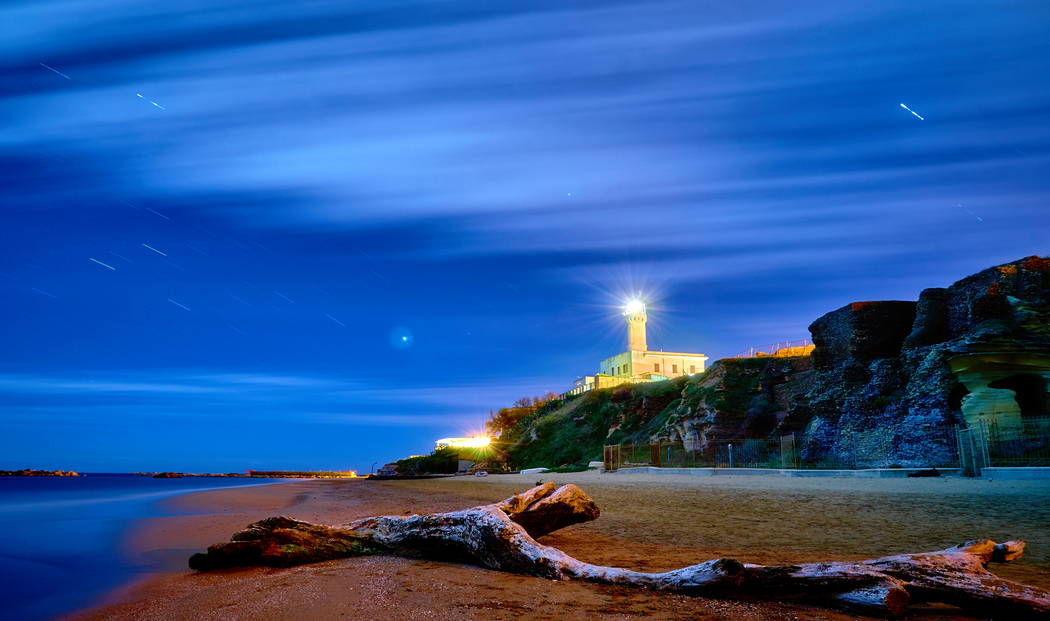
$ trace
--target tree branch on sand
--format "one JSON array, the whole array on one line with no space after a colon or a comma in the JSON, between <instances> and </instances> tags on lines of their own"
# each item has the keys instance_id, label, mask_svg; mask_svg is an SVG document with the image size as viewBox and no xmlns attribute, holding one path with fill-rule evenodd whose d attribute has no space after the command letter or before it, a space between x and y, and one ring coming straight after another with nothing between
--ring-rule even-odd
<instances>
[{"instance_id":1,"label":"tree branch on sand","mask_svg":"<svg viewBox=\"0 0 1050 621\"><path fill-rule=\"evenodd\" d=\"M319 526L285 517L273 517L252 524L232 537L231 542L210 546L206 554L195 554L189 561L191 568L202 571L227 567L261 565L283 567L370 554L384 554L462 562L504 572L547 578L639 587L714 598L745 597L771 601L812 603L879 616L903 617L910 603L942 602L995 619L1050 619L1050 592L1000 578L987 571L988 562L1004 563L1020 557L1025 543L1016 540L998 544L989 540L970 541L941 551L898 555L857 562L833 562L778 566L748 565L726 557L663 573L646 573L584 563L533 539L567 526L596 519L600 512L596 504L575 484L558 488L550 482L496 504L459 511L426 515L369 517L341 526Z\"/></svg>"}]
</instances>

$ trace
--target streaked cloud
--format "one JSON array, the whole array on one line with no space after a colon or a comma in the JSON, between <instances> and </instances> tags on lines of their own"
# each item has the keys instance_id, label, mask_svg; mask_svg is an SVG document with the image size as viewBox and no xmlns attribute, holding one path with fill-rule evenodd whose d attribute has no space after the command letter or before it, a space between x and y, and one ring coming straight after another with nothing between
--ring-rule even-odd
<instances>
[{"instance_id":1,"label":"streaked cloud","mask_svg":"<svg viewBox=\"0 0 1050 621\"><path fill-rule=\"evenodd\" d=\"M1047 252L1050 149L1050 53L1046 41L1049 6L941 0L850 5L824 0L796 2L439 2L435 1L294 3L270 1L28 0L0 6L0 117L0 196L5 212L0 234L0 391L7 400L0 425L17 425L27 448L83 421L111 422L139 442L193 437L189 420L215 436L197 457L221 450L217 437L248 430L273 453L342 455L340 438L393 458L438 427L464 427L520 396L564 388L624 346L617 306L640 290L654 301L652 343L719 357L761 344L805 337L807 324L825 312L859 299L914 299L924 287L943 286L989 265ZM391 347L392 334L412 334L411 347ZM62 450L80 451L71 431Z\"/></svg>"}]
</instances>

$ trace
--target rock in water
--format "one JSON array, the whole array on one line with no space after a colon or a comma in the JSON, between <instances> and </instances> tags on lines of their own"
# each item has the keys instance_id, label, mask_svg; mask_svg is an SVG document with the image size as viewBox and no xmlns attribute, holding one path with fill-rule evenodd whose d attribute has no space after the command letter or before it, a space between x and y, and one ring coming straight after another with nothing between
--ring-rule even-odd
<instances>
[{"instance_id":1,"label":"rock in water","mask_svg":"<svg viewBox=\"0 0 1050 621\"><path fill-rule=\"evenodd\" d=\"M71 471L64 471L58 470L54 471L38 470L24 469L22 470L14 471L0 470L0 476L24 476L47 477L51 477L55 476L60 477L77 477L81 476L77 472Z\"/></svg>"}]
</instances>

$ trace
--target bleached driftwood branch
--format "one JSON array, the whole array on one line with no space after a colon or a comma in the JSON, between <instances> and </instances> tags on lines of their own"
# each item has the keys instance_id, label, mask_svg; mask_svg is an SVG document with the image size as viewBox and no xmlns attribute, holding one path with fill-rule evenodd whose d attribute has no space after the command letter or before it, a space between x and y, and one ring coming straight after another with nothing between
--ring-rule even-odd
<instances>
[{"instance_id":1,"label":"bleached driftwood branch","mask_svg":"<svg viewBox=\"0 0 1050 621\"><path fill-rule=\"evenodd\" d=\"M285 567L370 554L387 554L391 551L369 536L354 530L352 525L331 526L317 525L280 516L253 523L233 536L230 542L210 546L206 554L194 554L189 561L191 569L204 571L226 567L259 565ZM530 537L539 537L564 527L598 518L600 511L595 502L576 485L566 485L558 489L552 481L495 504L476 508L496 510L525 529Z\"/></svg>"},{"instance_id":2,"label":"bleached driftwood branch","mask_svg":"<svg viewBox=\"0 0 1050 621\"><path fill-rule=\"evenodd\" d=\"M587 564L533 539L565 526L598 518L598 508L584 492L572 484L555 490L552 482L502 502L461 511L426 515L369 517L338 527L318 526L280 516L255 523L235 535L229 543L215 545L190 559L191 568L202 570L241 565L287 566L367 554L418 556L468 563L500 571L547 578L632 586L715 598L751 597L763 600L809 602L884 616L902 616L911 602L943 602L993 618L1012 619L1050 619L1050 592L999 578L986 570L988 562L1008 562L1020 556L1025 543L1014 541L998 544L988 540L973 541L936 552L892 556L866 561L774 566L744 564L726 557L663 573L647 573Z\"/></svg>"}]
</instances>

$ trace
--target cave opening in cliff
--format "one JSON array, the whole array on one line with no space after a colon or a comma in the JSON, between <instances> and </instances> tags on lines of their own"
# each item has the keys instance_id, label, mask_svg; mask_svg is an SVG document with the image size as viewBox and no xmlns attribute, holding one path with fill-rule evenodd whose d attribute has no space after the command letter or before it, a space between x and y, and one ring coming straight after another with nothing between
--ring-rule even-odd
<instances>
[{"instance_id":1,"label":"cave opening in cliff","mask_svg":"<svg viewBox=\"0 0 1050 621\"><path fill-rule=\"evenodd\" d=\"M1032 374L1019 374L989 383L990 388L1011 390L1015 392L1015 399L1020 409L1022 417L1047 416L1050 411L1047 404L1050 399L1047 390L1047 380L1040 376Z\"/></svg>"},{"instance_id":2,"label":"cave opening in cliff","mask_svg":"<svg viewBox=\"0 0 1050 621\"><path fill-rule=\"evenodd\" d=\"M963 383L958 383L951 391L948 396L948 406L950 411L961 411L962 407L962 400L970 392Z\"/></svg>"}]
</instances>

